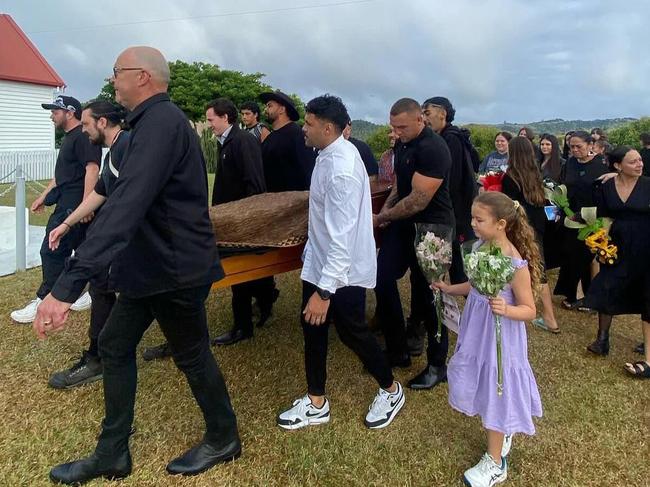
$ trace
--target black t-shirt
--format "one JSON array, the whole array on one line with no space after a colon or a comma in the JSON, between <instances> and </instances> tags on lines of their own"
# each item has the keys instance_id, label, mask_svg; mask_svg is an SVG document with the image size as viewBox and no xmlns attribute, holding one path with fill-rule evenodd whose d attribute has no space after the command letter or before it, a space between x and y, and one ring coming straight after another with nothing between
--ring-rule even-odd
<instances>
[{"instance_id":1,"label":"black t-shirt","mask_svg":"<svg viewBox=\"0 0 650 487\"><path fill-rule=\"evenodd\" d=\"M643 175L646 176L650 176L650 148L643 147L640 151L639 151L643 161Z\"/></svg>"},{"instance_id":2,"label":"black t-shirt","mask_svg":"<svg viewBox=\"0 0 650 487\"><path fill-rule=\"evenodd\" d=\"M91 162L99 165L101 158L101 147L93 145L86 134L82 132L81 124L66 133L63 140L57 159L55 167L55 178L56 184L60 191L79 190L83 192L84 187L85 171L86 165Z\"/></svg>"},{"instance_id":3,"label":"black t-shirt","mask_svg":"<svg viewBox=\"0 0 650 487\"><path fill-rule=\"evenodd\" d=\"M94 189L97 194L107 197L110 195L119 175L119 169L128 145L130 136L129 132L121 131L111 146L108 152L104 158L102 173L96 184Z\"/></svg>"},{"instance_id":4,"label":"black t-shirt","mask_svg":"<svg viewBox=\"0 0 650 487\"><path fill-rule=\"evenodd\" d=\"M581 163L574 157L569 158L564 166L561 178L567 189L567 194L570 208L575 212L579 212L584 207L590 207L595 206L593 198L593 184L596 179L609 171L601 155L596 155L592 160L586 163Z\"/></svg>"},{"instance_id":5,"label":"black t-shirt","mask_svg":"<svg viewBox=\"0 0 650 487\"><path fill-rule=\"evenodd\" d=\"M311 148L306 146L303 133L299 125L294 122L290 122L282 127L271 132L262 143L262 154L267 192L300 191L309 189L311 174L315 164L316 152Z\"/></svg>"},{"instance_id":6,"label":"black t-shirt","mask_svg":"<svg viewBox=\"0 0 650 487\"><path fill-rule=\"evenodd\" d=\"M439 135L433 132L429 127L425 127L416 138L406 143L397 140L395 147L395 170L397 186L398 200L403 199L411 193L413 175L417 172L423 176L444 180L425 209L411 217L412 222L445 224L454 226L455 222L449 190L448 178L451 166L451 156L445 140Z\"/></svg>"},{"instance_id":7,"label":"black t-shirt","mask_svg":"<svg viewBox=\"0 0 650 487\"><path fill-rule=\"evenodd\" d=\"M368 176L377 175L379 170L378 168L378 164L368 144L361 140L351 137L347 140L350 142L356 147L366 168Z\"/></svg>"}]
</instances>

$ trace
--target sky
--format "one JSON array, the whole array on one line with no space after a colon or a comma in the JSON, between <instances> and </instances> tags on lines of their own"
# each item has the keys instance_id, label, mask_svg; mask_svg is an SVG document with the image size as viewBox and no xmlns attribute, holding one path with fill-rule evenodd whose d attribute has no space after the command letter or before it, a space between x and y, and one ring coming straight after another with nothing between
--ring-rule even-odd
<instances>
[{"instance_id":1,"label":"sky","mask_svg":"<svg viewBox=\"0 0 650 487\"><path fill-rule=\"evenodd\" d=\"M353 118L386 124L391 104L401 97L411 97L421 102L432 96L447 96L455 106L457 123L529 122L559 118L566 120L650 116L650 56L647 51L650 4L649 0L401 0L322 0L219 2L192 0L113 0L109 2L21 0L0 0L0 12L10 14L68 85L65 92L84 101L97 96L119 53L130 45L149 45L160 49L168 60L199 61L217 64L223 69L265 73L268 85L299 95L305 101L327 92L341 97Z\"/></svg>"}]
</instances>

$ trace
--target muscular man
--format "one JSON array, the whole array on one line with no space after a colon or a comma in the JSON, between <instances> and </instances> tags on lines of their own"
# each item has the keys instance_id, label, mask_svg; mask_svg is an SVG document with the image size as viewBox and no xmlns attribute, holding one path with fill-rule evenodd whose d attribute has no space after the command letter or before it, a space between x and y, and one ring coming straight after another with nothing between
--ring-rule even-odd
<instances>
[{"instance_id":1,"label":"muscular man","mask_svg":"<svg viewBox=\"0 0 650 487\"><path fill-rule=\"evenodd\" d=\"M103 364L105 415L95 451L89 457L54 467L49 474L58 483L77 484L99 477L122 478L131 474L132 465L128 442L133 420L137 381L136 347L155 318L169 343L175 363L185 375L205 420L206 431L199 443L166 466L170 474L196 475L221 462L236 459L241 450L236 420L223 377L210 350L204 302L214 281L223 277L208 211L206 169L197 135L180 109L171 102L166 92L169 82L169 66L160 52L150 47L131 47L119 55L113 68L112 80L118 102L131 111L126 120L132 128L130 140L115 187L84 242L40 307L33 327L40 338L63 326L71 303L78 296L88 280L110 265L110 276L119 295L99 338L99 349Z\"/></svg>"},{"instance_id":2,"label":"muscular man","mask_svg":"<svg viewBox=\"0 0 650 487\"><path fill-rule=\"evenodd\" d=\"M411 284L418 299L425 307L423 314L429 337L427 352L428 366L423 372L409 382L409 387L418 388L423 384L432 387L446 378L446 360L448 345L447 329L443 327L440 342L436 339L437 322L432 305L433 296L429 286L417 263L414 245L417 225L425 225L438 236L448 241L453 238L454 218L449 192L448 179L451 162L449 150L444 139L425 126L420 105L414 100L404 97L394 104L390 112L390 123L399 139L395 146L395 168L396 182L381 212L375 216L375 225L384 228L379 254L376 292L377 298L377 317L384 331L389 359L392 366L409 367L411 362L407 347L404 318L397 283L409 267L411 272Z\"/></svg>"}]
</instances>

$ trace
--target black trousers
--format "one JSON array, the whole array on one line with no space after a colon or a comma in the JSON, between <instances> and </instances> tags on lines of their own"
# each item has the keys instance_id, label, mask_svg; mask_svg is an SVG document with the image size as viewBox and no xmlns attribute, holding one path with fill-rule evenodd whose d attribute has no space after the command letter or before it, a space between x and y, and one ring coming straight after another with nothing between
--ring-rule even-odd
<instances>
[{"instance_id":1,"label":"black trousers","mask_svg":"<svg viewBox=\"0 0 650 487\"><path fill-rule=\"evenodd\" d=\"M375 337L369 329L365 320L365 288L350 286L339 289L332 295L327 317L333 318L334 324L341 341L356 354L369 372L375 379L381 388L388 389L393 383L394 379L389 365L377 342ZM326 379L327 375L326 368L328 344L329 319L324 324L317 326L305 322L302 312L317 288L312 284L303 280L302 295L301 320L304 338L305 369L309 394L319 396L325 394Z\"/></svg>"},{"instance_id":2,"label":"black trousers","mask_svg":"<svg viewBox=\"0 0 650 487\"><path fill-rule=\"evenodd\" d=\"M55 207L55 210L49 218L46 227L45 236L41 246L40 253L42 264L42 281L36 293L39 298L43 299L49 294L56 281L64 269L66 260L72 253L84 240L87 226L86 224L78 224L72 227L68 233L61 239L59 247L55 250L50 250L49 245L49 234L52 230L60 225L65 219L76 207L66 204L65 198ZM73 203L72 200L67 203Z\"/></svg>"},{"instance_id":3,"label":"black trousers","mask_svg":"<svg viewBox=\"0 0 650 487\"><path fill-rule=\"evenodd\" d=\"M563 242L564 242L561 267L554 292L555 295L562 295L566 297L567 301L572 302L576 301L577 297L577 287L579 282L581 282L583 292L586 296L591 283L591 266L594 256L584 242L577 239L578 231L573 229L565 229Z\"/></svg>"},{"instance_id":4,"label":"black trousers","mask_svg":"<svg viewBox=\"0 0 650 487\"><path fill-rule=\"evenodd\" d=\"M168 342L176 365L184 373L205 420L206 426L205 440L217 447L226 445L238 437L237 422L223 377L215 359L210 350L204 302L210 290L210 284L199 287L172 291L142 298L133 298L120 294L109 318L99 337L99 347L103 365L103 374L105 413L97 448L97 454L112 456L128 448L128 437L132 426L137 383L136 348L147 328L156 319Z\"/></svg>"},{"instance_id":5,"label":"black trousers","mask_svg":"<svg viewBox=\"0 0 650 487\"><path fill-rule=\"evenodd\" d=\"M90 280L89 291L92 301L89 331L89 336L91 345L90 348L91 353L98 353L97 349L99 336L107 320L116 301L116 295L114 291L109 290L108 279L108 269Z\"/></svg>"},{"instance_id":6,"label":"black trousers","mask_svg":"<svg viewBox=\"0 0 650 487\"><path fill-rule=\"evenodd\" d=\"M234 326L236 328L242 329L246 335L253 335L252 309L252 299L255 298L262 314L266 313L270 313L273 305L275 285L273 276L231 286L232 294L232 303Z\"/></svg>"},{"instance_id":7,"label":"black trousers","mask_svg":"<svg viewBox=\"0 0 650 487\"><path fill-rule=\"evenodd\" d=\"M427 356L429 365L438 366L445 365L448 349L448 333L446 327L442 327L441 340L439 344L435 337L437 330L437 319L433 303L433 294L417 262L414 245L415 235L415 224L404 221L391 223L382 233L382 243L378 257L377 283L375 289L377 300L376 314L386 340L387 352L391 359L400 359L408 354L404 316L397 281L405 275L407 268L411 270L411 291L428 332Z\"/></svg>"}]
</instances>

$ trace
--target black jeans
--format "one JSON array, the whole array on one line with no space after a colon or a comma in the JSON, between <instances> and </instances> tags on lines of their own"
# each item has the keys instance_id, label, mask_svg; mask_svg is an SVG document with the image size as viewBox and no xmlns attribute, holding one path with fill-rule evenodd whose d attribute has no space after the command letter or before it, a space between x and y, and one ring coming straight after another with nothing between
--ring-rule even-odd
<instances>
[{"instance_id":1,"label":"black jeans","mask_svg":"<svg viewBox=\"0 0 650 487\"><path fill-rule=\"evenodd\" d=\"M76 206L70 207L63 201L58 204L47 222L45 234L41 247L40 252L42 264L42 282L36 294L41 299L45 298L50 292L56 281L64 269L66 260L71 256L73 250L77 248L84 240L87 226L86 224L78 224L72 227L68 233L61 239L59 247L55 250L50 250L49 245L49 234L52 230L60 225L70 213L74 210Z\"/></svg>"},{"instance_id":2,"label":"black jeans","mask_svg":"<svg viewBox=\"0 0 650 487\"><path fill-rule=\"evenodd\" d=\"M394 380L391 369L374 336L370 331L365 320L365 288L350 286L338 289L332 296L328 311L328 318L332 318L338 334L342 342L356 354L369 372L375 379L381 388L387 389L391 387ZM326 366L327 359L329 320L318 326L305 322L302 312L317 288L312 284L303 280L302 295L301 320L304 338L305 369L309 394L318 396L324 395L327 375Z\"/></svg>"},{"instance_id":3,"label":"black jeans","mask_svg":"<svg viewBox=\"0 0 650 487\"><path fill-rule=\"evenodd\" d=\"M92 301L89 331L90 347L90 352L95 355L98 354L98 342L99 336L107 320L116 301L116 296L115 292L109 290L108 281L108 268L105 271L99 274L90 281L89 291Z\"/></svg>"},{"instance_id":4,"label":"black jeans","mask_svg":"<svg viewBox=\"0 0 650 487\"><path fill-rule=\"evenodd\" d=\"M402 221L391 223L382 233L382 243L378 257L377 283L375 289L377 300L376 316L384 332L388 354L391 359L399 360L408 354L404 316L397 281L403 277L410 267L411 273L412 298L416 299L428 333L427 359L429 365L438 366L445 365L448 349L448 333L446 327L442 327L441 340L439 344L435 337L437 330L437 319L433 304L433 294L417 262L414 245L415 235L415 227L413 223Z\"/></svg>"},{"instance_id":5,"label":"black jeans","mask_svg":"<svg viewBox=\"0 0 650 487\"><path fill-rule=\"evenodd\" d=\"M168 342L176 365L185 375L194 396L203 414L206 425L204 440L219 448L238 438L237 422L222 374L210 350L204 302L210 290L210 284L200 287L178 290L141 298L131 298L121 293L99 337L99 347L102 360L105 404L105 414L96 452L101 455L112 456L128 448L128 438L132 426L137 383L136 348L147 329L155 318Z\"/></svg>"},{"instance_id":6,"label":"black jeans","mask_svg":"<svg viewBox=\"0 0 650 487\"><path fill-rule=\"evenodd\" d=\"M245 335L253 336L252 310L252 299L255 297L262 313L269 312L270 314L273 304L275 285L273 277L264 278L238 284L232 286L232 303L234 326L235 329L241 329Z\"/></svg>"}]
</instances>

